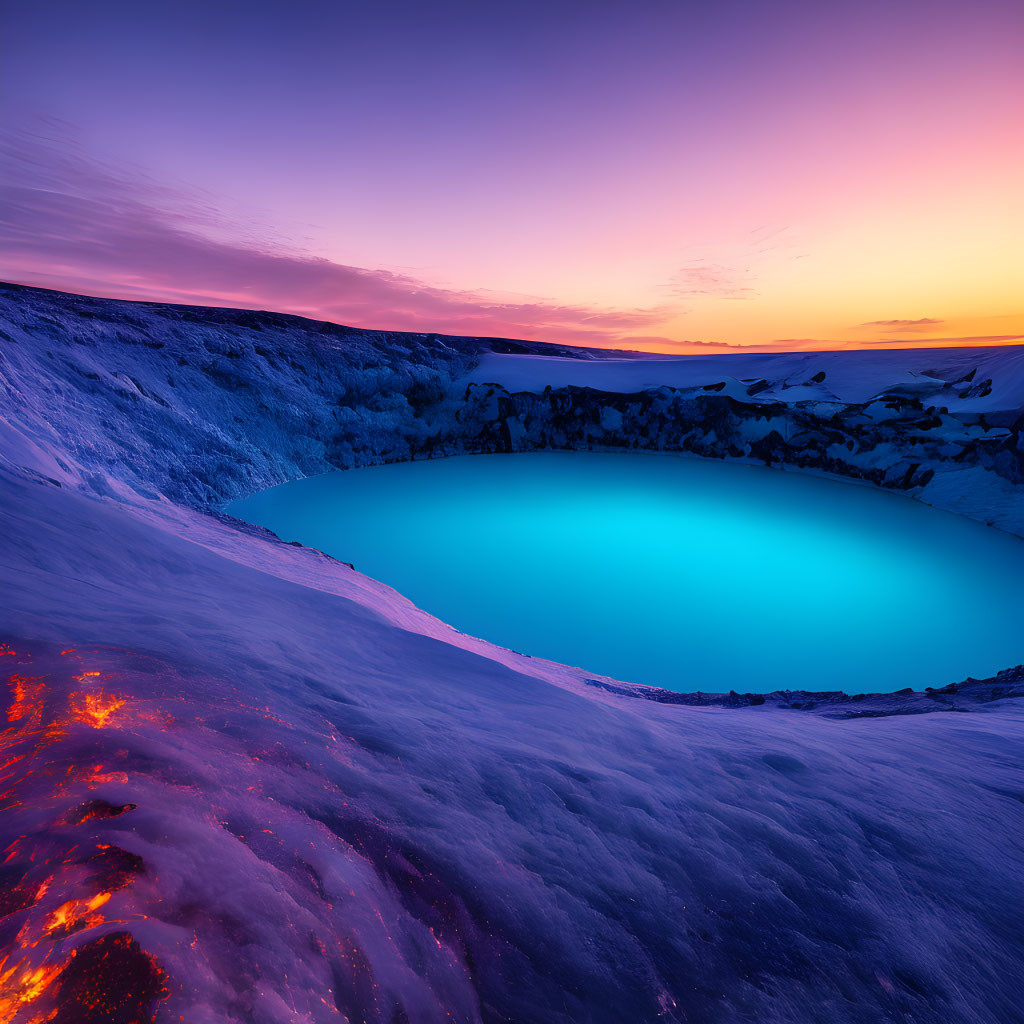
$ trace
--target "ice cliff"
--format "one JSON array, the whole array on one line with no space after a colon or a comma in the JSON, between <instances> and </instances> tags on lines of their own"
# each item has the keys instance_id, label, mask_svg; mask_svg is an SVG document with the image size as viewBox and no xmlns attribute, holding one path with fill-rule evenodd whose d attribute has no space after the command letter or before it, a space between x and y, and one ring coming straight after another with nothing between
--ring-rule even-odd
<instances>
[{"instance_id":1,"label":"ice cliff","mask_svg":"<svg viewBox=\"0 0 1024 1024\"><path fill-rule=\"evenodd\" d=\"M463 636L341 563L220 515L222 501L293 477L379 461L546 447L654 448L856 477L1022 533L1024 363L1020 349L651 360L487 340L358 331L272 314L115 302L5 286L0 292L0 511L6 716L0 885L0 1020L13 1024L153 1021L220 1022L758 1022L1017 1022L1024 971L1024 801L1022 673L853 702L838 695L694 698L598 679Z\"/></svg>"}]
</instances>

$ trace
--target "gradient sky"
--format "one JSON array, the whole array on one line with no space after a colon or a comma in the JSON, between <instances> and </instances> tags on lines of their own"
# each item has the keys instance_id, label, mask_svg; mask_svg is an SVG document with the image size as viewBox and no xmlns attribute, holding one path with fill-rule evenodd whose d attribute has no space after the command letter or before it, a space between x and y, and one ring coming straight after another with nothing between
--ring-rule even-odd
<instances>
[{"instance_id":1,"label":"gradient sky","mask_svg":"<svg viewBox=\"0 0 1024 1024\"><path fill-rule=\"evenodd\" d=\"M1024 338L1024 12L1020 0L837 2L379 3L58 0L45 4L4 4L0 16L0 126L3 144L0 278L96 294L278 309L360 326L506 336L674 351L714 351L717 345L785 348L1010 342Z\"/></svg>"}]
</instances>

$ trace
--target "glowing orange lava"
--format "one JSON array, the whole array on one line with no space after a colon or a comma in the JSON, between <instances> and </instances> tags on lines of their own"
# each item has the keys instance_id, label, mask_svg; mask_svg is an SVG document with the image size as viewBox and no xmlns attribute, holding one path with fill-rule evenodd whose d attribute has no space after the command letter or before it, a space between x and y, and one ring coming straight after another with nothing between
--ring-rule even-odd
<instances>
[{"instance_id":1,"label":"glowing orange lava","mask_svg":"<svg viewBox=\"0 0 1024 1024\"><path fill-rule=\"evenodd\" d=\"M26 957L22 959L8 969L4 969L7 962L7 957L0 964L0 1024L11 1024L22 1010L38 1000L61 971L62 965L41 965L33 968ZM25 1024L40 1024L48 1018L42 1015L34 1015L26 1020Z\"/></svg>"},{"instance_id":2,"label":"glowing orange lava","mask_svg":"<svg viewBox=\"0 0 1024 1024\"><path fill-rule=\"evenodd\" d=\"M76 692L71 695L71 709L76 720L88 724L97 729L105 728L114 714L127 703L125 699L109 694Z\"/></svg>"},{"instance_id":3,"label":"glowing orange lava","mask_svg":"<svg viewBox=\"0 0 1024 1024\"><path fill-rule=\"evenodd\" d=\"M13 880L4 887L4 916L23 915L15 938L9 942L0 963L0 1024L46 1024L52 1020L100 1019L101 1014L119 1012L125 998L134 1000L133 1021L152 1020L151 1003L167 997L163 971L127 931L103 934L67 949L62 940L89 929L125 922L109 919L102 909L143 870L142 859L84 833L80 843L38 830L36 824L25 824L25 833L9 843L0 855ZM82 666L83 655L68 647L60 654L73 656L81 667L73 677L66 670L31 676L15 672L7 676L11 693L6 726L0 733L1 803L13 817L22 809L52 808L53 822L67 828L115 817L135 809L135 803L81 798L82 790L130 782L129 774L98 761L75 756L78 747L52 754L48 748L71 740L84 726L99 730L155 721L165 726L174 720L153 708L141 713L128 698L102 689L111 672ZM0 657L13 656L15 665L27 664L31 656L0 642ZM74 805L54 802L65 795L75 800Z\"/></svg>"},{"instance_id":4,"label":"glowing orange lava","mask_svg":"<svg viewBox=\"0 0 1024 1024\"><path fill-rule=\"evenodd\" d=\"M43 933L48 935L57 932L68 932L94 926L103 922L104 917L95 912L110 900L112 893L102 892L87 900L72 900L63 904L48 916Z\"/></svg>"}]
</instances>

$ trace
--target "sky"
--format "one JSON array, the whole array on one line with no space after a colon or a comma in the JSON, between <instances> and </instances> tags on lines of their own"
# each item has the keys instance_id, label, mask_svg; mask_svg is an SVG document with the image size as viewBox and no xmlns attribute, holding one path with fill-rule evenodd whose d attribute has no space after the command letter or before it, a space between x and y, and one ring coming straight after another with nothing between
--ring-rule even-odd
<instances>
[{"instance_id":1,"label":"sky","mask_svg":"<svg viewBox=\"0 0 1024 1024\"><path fill-rule=\"evenodd\" d=\"M865 0L534 2L343 3L336 0L17 3L0 0L0 279L98 295L280 310L362 327L510 337L667 352L1013 343L1024 341L1024 9L1018 0Z\"/></svg>"}]
</instances>

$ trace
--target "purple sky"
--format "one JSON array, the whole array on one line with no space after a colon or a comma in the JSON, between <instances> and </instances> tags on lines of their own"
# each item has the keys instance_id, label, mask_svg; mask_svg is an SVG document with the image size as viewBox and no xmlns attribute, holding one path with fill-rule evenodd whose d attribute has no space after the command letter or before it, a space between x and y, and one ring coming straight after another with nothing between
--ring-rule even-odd
<instances>
[{"instance_id":1,"label":"purple sky","mask_svg":"<svg viewBox=\"0 0 1024 1024\"><path fill-rule=\"evenodd\" d=\"M0 277L109 295L276 308L367 326L507 335L685 351L691 342L788 347L1016 339L1024 333L1021 188L1024 13L1017 2L543 4L129 3L10 5L2 15L3 230Z\"/></svg>"}]
</instances>

